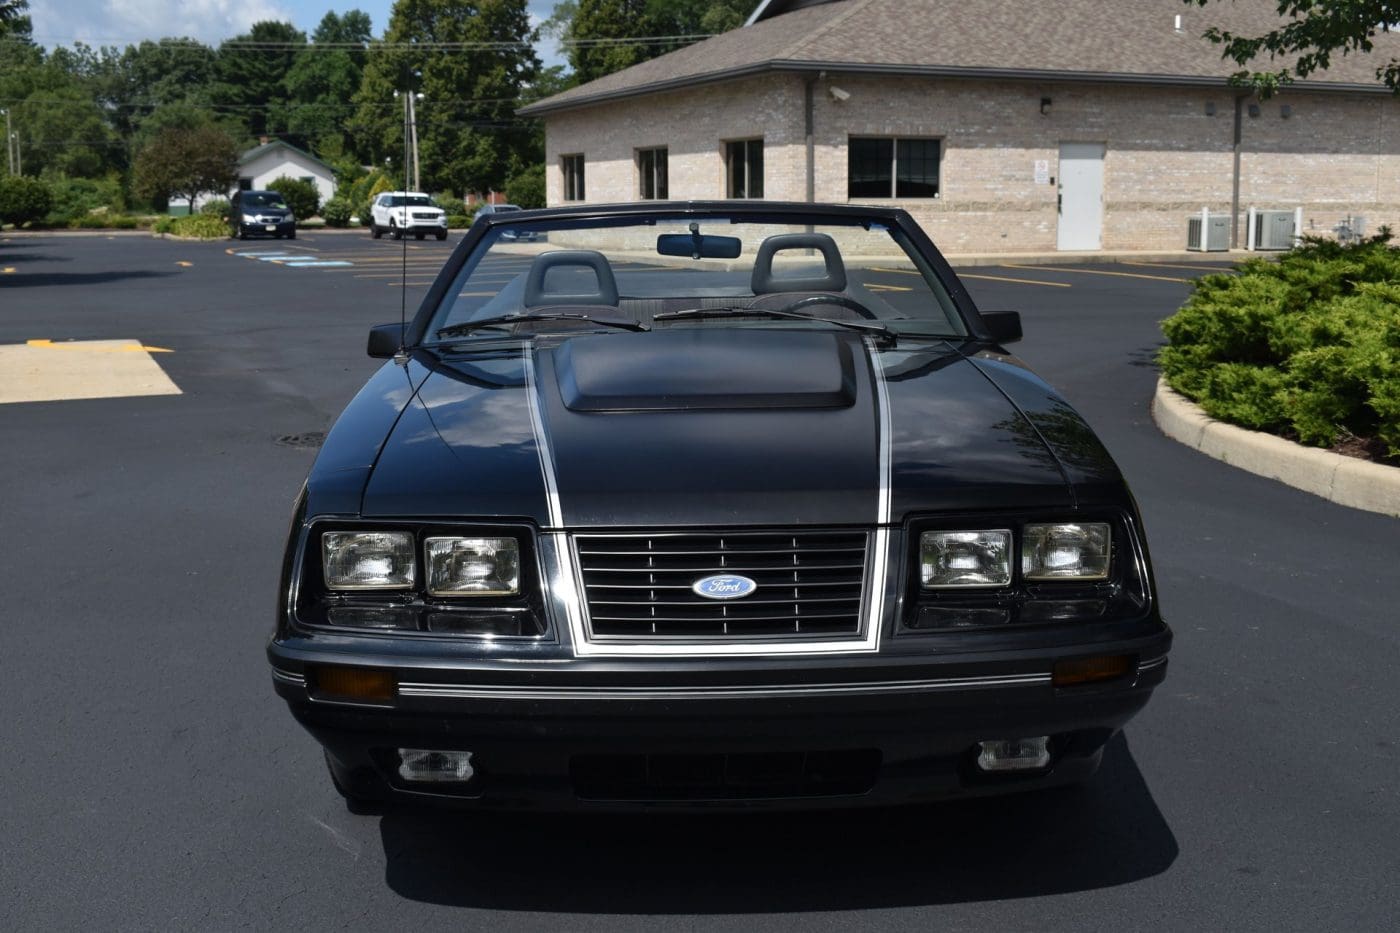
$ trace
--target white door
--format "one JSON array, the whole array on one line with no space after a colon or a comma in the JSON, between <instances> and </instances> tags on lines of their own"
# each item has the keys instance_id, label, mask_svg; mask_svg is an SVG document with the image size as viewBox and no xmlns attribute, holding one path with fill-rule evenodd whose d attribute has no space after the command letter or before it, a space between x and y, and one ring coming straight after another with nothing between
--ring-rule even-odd
<instances>
[{"instance_id":1,"label":"white door","mask_svg":"<svg viewBox=\"0 0 1400 933\"><path fill-rule=\"evenodd\" d=\"M1101 248L1103 197L1103 165L1105 145L1096 143L1061 143L1059 162L1059 195L1058 250L1097 250Z\"/></svg>"}]
</instances>

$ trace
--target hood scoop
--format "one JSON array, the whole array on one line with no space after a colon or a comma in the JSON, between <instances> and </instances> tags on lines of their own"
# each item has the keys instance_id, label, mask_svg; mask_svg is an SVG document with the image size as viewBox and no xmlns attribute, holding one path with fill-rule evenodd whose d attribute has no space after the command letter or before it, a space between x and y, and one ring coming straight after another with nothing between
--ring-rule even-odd
<instances>
[{"instance_id":1,"label":"hood scoop","mask_svg":"<svg viewBox=\"0 0 1400 933\"><path fill-rule=\"evenodd\" d=\"M564 406L574 412L616 412L766 409L828 409L852 407L856 398L855 367L851 339L829 333L794 331L783 332L702 326L656 332L586 336L568 340L554 352L555 371Z\"/></svg>"}]
</instances>

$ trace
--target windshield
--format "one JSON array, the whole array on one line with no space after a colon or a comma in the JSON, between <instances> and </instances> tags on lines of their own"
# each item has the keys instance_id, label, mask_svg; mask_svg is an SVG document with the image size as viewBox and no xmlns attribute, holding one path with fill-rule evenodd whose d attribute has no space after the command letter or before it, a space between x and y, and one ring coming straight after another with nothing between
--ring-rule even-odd
<instances>
[{"instance_id":1,"label":"windshield","mask_svg":"<svg viewBox=\"0 0 1400 933\"><path fill-rule=\"evenodd\" d=\"M430 198L425 195L409 195L403 196L398 195L390 197L388 206L393 207L409 206L430 207L435 206Z\"/></svg>"},{"instance_id":2,"label":"windshield","mask_svg":"<svg viewBox=\"0 0 1400 933\"><path fill-rule=\"evenodd\" d=\"M466 342L582 330L621 333L619 322L656 330L667 328L857 329L909 337L960 337L967 334L960 313L931 268L899 230L878 223L786 224L737 216L710 215L667 218L655 216L580 220L569 218L495 229L477 246L434 312L422 339L424 344ZM536 320L501 324L494 319L528 314Z\"/></svg>"},{"instance_id":3,"label":"windshield","mask_svg":"<svg viewBox=\"0 0 1400 933\"><path fill-rule=\"evenodd\" d=\"M272 193L254 192L244 193L239 203L244 207L263 208L272 208L286 210L287 206L281 195Z\"/></svg>"}]
</instances>

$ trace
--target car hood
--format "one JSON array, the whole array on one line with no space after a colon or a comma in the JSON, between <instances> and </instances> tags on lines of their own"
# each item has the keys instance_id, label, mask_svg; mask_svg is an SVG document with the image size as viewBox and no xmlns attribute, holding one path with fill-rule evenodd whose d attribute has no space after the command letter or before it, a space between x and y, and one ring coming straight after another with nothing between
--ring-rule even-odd
<instances>
[{"instance_id":1,"label":"car hood","mask_svg":"<svg viewBox=\"0 0 1400 933\"><path fill-rule=\"evenodd\" d=\"M391 431L363 493L364 515L523 518L547 527L870 525L922 511L1073 506L1074 490L1052 444L989 375L949 344L878 351L850 333L697 327L640 334L591 335L455 358L426 357L431 370Z\"/></svg>"}]
</instances>

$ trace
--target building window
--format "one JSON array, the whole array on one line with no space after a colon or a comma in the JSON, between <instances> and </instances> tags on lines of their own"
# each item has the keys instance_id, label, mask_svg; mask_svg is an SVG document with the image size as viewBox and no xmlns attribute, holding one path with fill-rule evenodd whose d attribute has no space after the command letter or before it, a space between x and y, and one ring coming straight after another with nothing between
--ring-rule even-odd
<instances>
[{"instance_id":1,"label":"building window","mask_svg":"<svg viewBox=\"0 0 1400 933\"><path fill-rule=\"evenodd\" d=\"M939 196L939 163L942 142L937 139L902 139L875 137L850 137L848 149L848 198L853 199L894 198L935 198Z\"/></svg>"},{"instance_id":2,"label":"building window","mask_svg":"<svg viewBox=\"0 0 1400 933\"><path fill-rule=\"evenodd\" d=\"M639 193L642 200L663 200L668 198L668 150L663 148L641 149L637 150L637 163L639 175Z\"/></svg>"},{"instance_id":3,"label":"building window","mask_svg":"<svg viewBox=\"0 0 1400 933\"><path fill-rule=\"evenodd\" d=\"M763 139L725 142L726 184L726 192L728 198L760 198L764 197L763 178Z\"/></svg>"},{"instance_id":4,"label":"building window","mask_svg":"<svg viewBox=\"0 0 1400 933\"><path fill-rule=\"evenodd\" d=\"M561 161L563 177L563 201L585 201L585 180L584 157L581 153L561 156Z\"/></svg>"}]
</instances>

